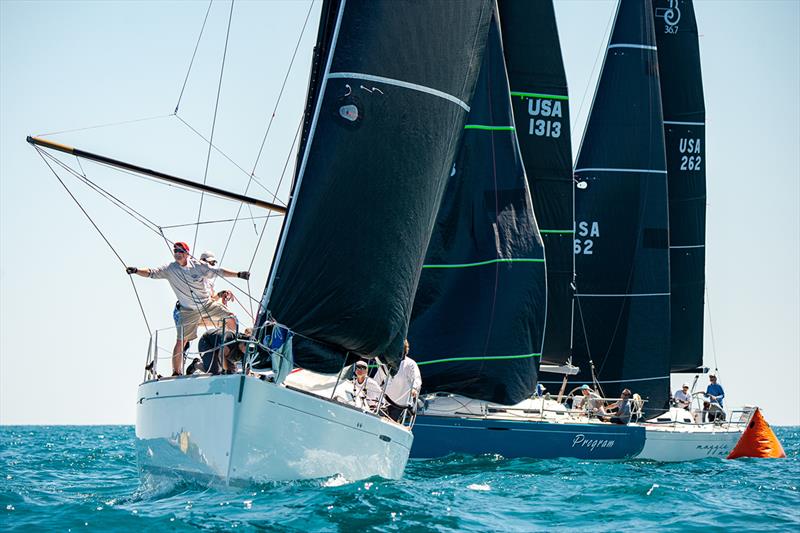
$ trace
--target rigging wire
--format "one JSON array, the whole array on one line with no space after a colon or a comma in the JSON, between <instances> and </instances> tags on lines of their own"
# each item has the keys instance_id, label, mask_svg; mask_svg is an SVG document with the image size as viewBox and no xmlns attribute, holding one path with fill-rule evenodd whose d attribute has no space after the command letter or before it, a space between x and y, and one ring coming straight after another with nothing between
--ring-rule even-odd
<instances>
[{"instance_id":1,"label":"rigging wire","mask_svg":"<svg viewBox=\"0 0 800 533\"><path fill-rule=\"evenodd\" d=\"M226 59L230 33L233 11L235 4L235 0L232 0L227 27L226 36L219 78L214 111L212 122L204 174L203 184L206 185L209 167L218 110ZM201 195L197 218L198 223L201 216L204 198L204 194ZM196 244L198 235L199 225L195 229L195 233L192 248L196 248Z\"/></svg>"},{"instance_id":2,"label":"rigging wire","mask_svg":"<svg viewBox=\"0 0 800 533\"><path fill-rule=\"evenodd\" d=\"M102 124L78 128L45 133L36 135L38 137L43 137L57 135L65 133L70 133L95 129L129 124L134 123L166 118L173 116L173 112L169 114L160 115L141 118Z\"/></svg>"},{"instance_id":3,"label":"rigging wire","mask_svg":"<svg viewBox=\"0 0 800 533\"><path fill-rule=\"evenodd\" d=\"M254 174L259 162L261 156L269 133L284 91L289 76L304 35L312 10L314 4L314 0L309 3L309 8L302 28L293 52L287 71L283 80L282 85L270 118L259 150L251 172L251 176Z\"/></svg>"},{"instance_id":4,"label":"rigging wire","mask_svg":"<svg viewBox=\"0 0 800 533\"><path fill-rule=\"evenodd\" d=\"M174 229L192 226L199 224L200 225L205 225L221 223L232 222L236 219L230 218L228 219L220 219L204 221L197 223L196 222L180 224L168 225L161 226L162 229ZM240 220L253 220L253 221L267 218L271 215L263 215L262 216L258 216L248 217Z\"/></svg>"},{"instance_id":5,"label":"rigging wire","mask_svg":"<svg viewBox=\"0 0 800 533\"><path fill-rule=\"evenodd\" d=\"M127 266L125 262L108 239L69 188L44 156L41 148L35 147L37 152L50 170L69 195L78 206L98 233L102 238L123 266ZM152 331L150 327L139 295L132 277L129 276L130 281L144 320L148 332L152 337Z\"/></svg>"},{"instance_id":6,"label":"rigging wire","mask_svg":"<svg viewBox=\"0 0 800 533\"><path fill-rule=\"evenodd\" d=\"M715 339L713 327L713 322L711 312L710 295L708 291L708 287L706 285L705 289L707 308L708 312L709 328L711 336L712 353L714 360L714 370L718 371L717 355L715 343Z\"/></svg>"},{"instance_id":7,"label":"rigging wire","mask_svg":"<svg viewBox=\"0 0 800 533\"><path fill-rule=\"evenodd\" d=\"M173 114L176 115L178 111L190 74L199 46L208 18L213 1L214 0L209 0L209 3L199 35L194 49L186 75L183 83L175 109Z\"/></svg>"}]
</instances>

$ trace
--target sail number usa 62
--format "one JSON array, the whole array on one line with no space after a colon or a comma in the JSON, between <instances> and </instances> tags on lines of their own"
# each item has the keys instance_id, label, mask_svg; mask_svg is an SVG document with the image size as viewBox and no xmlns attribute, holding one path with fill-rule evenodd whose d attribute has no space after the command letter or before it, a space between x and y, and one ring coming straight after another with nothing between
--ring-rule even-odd
<instances>
[{"instance_id":1,"label":"sail number usa 62","mask_svg":"<svg viewBox=\"0 0 800 533\"><path fill-rule=\"evenodd\" d=\"M599 223L595 221L580 221L576 223L576 229L574 243L574 255L592 255L593 253L594 240L600 237Z\"/></svg>"}]
</instances>

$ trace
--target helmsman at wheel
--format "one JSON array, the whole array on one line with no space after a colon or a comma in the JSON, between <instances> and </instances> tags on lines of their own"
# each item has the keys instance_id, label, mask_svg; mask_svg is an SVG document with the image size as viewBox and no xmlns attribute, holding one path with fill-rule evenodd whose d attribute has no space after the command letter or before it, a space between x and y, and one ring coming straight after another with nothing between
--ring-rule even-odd
<instances>
[{"instance_id":1,"label":"helmsman at wheel","mask_svg":"<svg viewBox=\"0 0 800 533\"><path fill-rule=\"evenodd\" d=\"M228 277L236 277L247 280L251 274L246 271L236 272L202 262L190 256L188 243L176 242L173 248L175 261L157 268L148 268L126 267L126 273L156 279L167 279L178 299L179 307L176 317L177 335L172 358L173 376L183 374L183 344L196 338L198 328L202 322L219 326L225 323L225 327L230 331L236 331L236 319L234 314L220 302L212 299L211 285L205 281L219 276Z\"/></svg>"}]
</instances>

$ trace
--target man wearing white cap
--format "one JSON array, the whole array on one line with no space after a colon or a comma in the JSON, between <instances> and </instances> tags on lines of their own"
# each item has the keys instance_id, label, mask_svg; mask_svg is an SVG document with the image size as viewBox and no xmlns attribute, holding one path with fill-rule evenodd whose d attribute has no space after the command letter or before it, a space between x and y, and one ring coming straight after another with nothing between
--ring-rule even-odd
<instances>
[{"instance_id":1,"label":"man wearing white cap","mask_svg":"<svg viewBox=\"0 0 800 533\"><path fill-rule=\"evenodd\" d=\"M689 383L684 383L681 389L675 392L673 398L677 407L680 407L688 410L690 406L691 402L691 397L689 393Z\"/></svg>"}]
</instances>

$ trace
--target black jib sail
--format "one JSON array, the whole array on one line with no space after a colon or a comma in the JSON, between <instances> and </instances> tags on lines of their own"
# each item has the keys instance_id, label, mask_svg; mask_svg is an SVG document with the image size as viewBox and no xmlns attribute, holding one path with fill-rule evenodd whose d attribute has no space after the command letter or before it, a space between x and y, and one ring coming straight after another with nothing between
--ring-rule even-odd
<instances>
[{"instance_id":1,"label":"black jib sail","mask_svg":"<svg viewBox=\"0 0 800 533\"><path fill-rule=\"evenodd\" d=\"M368 356L377 355L394 367L401 357L413 300L430 235L464 125L484 49L491 12L490 0L466 3L391 1L387 0L367 2L341 0L321 24L332 30L320 31L319 49L328 50L322 70L315 70L319 86L309 90L314 109L289 208L257 324L273 320L293 332L293 354L296 365L320 372L338 371L346 353Z\"/></svg>"},{"instance_id":2,"label":"black jib sail","mask_svg":"<svg viewBox=\"0 0 800 533\"><path fill-rule=\"evenodd\" d=\"M593 376L590 362L606 396L617 396L626 387L648 399L647 409L663 408L669 394L669 271L667 181L659 81L651 1L621 0L576 166L576 217L575 251L577 292L574 332L574 362L582 369L579 378L589 383Z\"/></svg>"},{"instance_id":3,"label":"black jib sail","mask_svg":"<svg viewBox=\"0 0 800 533\"><path fill-rule=\"evenodd\" d=\"M529 396L536 385L537 360L541 350L545 313L545 273L543 251L517 143L497 20L493 19L482 67L463 138L437 219L416 297L409 334L412 353L422 372L424 392L444 391L503 404L514 404Z\"/></svg>"},{"instance_id":4,"label":"black jib sail","mask_svg":"<svg viewBox=\"0 0 800 533\"><path fill-rule=\"evenodd\" d=\"M658 53L669 190L671 305L671 372L692 372L703 365L703 345L705 269L706 164L705 153L705 112L696 18L691 0L654 0L655 30Z\"/></svg>"},{"instance_id":5,"label":"black jib sail","mask_svg":"<svg viewBox=\"0 0 800 533\"><path fill-rule=\"evenodd\" d=\"M573 246L573 174L567 84L562 58L553 4L550 0L499 0L498 5L501 23L503 45L520 148L530 188L537 220L544 243L547 263L547 317L542 362L561 365L571 358L572 315L574 263Z\"/></svg>"}]
</instances>

